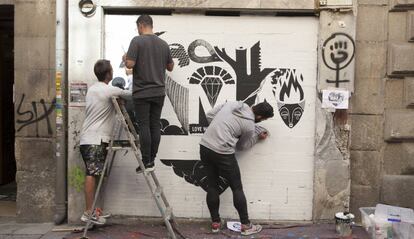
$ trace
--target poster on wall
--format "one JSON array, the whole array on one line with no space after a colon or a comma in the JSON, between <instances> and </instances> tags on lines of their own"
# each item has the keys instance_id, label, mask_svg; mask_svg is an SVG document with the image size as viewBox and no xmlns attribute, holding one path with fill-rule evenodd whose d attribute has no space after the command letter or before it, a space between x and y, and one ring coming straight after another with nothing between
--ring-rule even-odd
<instances>
[{"instance_id":1,"label":"poster on wall","mask_svg":"<svg viewBox=\"0 0 414 239\"><path fill-rule=\"evenodd\" d=\"M242 101L250 106L267 100L274 108L275 116L260 124L270 131L271 136L264 142L257 145L249 151L237 153L246 192L260 186L261 192L251 196L252 218L274 219L311 220L313 187L313 165L315 120L317 41L318 21L314 18L282 18L253 16L239 17L229 17L190 15L173 15L171 16L153 16L154 24L154 33L169 44L175 65L174 70L166 74L166 96L161 118L161 128L162 138L156 161L158 175L162 181L175 190L165 191L174 206L175 214L182 216L203 217L207 216L200 207L205 198L205 191L208 187L204 168L199 158L199 144L200 138L208 126L206 113L214 107L227 101ZM137 35L135 22L138 16L106 15L105 20L105 58L109 59L114 67L114 77L128 81L121 58L127 49L132 38ZM112 212L146 215L154 213L144 206L135 212L129 211L121 205L113 203L109 204ZM131 194L134 188L120 184L111 185L107 193L108 197L119 195ZM115 175L125 178L126 171L133 167L131 162L124 160L117 162ZM224 179L220 182L222 194L230 191L228 183ZM232 205L231 199L223 199L224 208ZM233 211L225 208L222 215L232 215ZM130 196L129 200L138 200L137 203L144 205L144 202ZM282 193L274 195L275 190ZM263 214L264 209L271 210ZM268 179L265 184L263 177Z\"/></svg>"},{"instance_id":2,"label":"poster on wall","mask_svg":"<svg viewBox=\"0 0 414 239\"><path fill-rule=\"evenodd\" d=\"M71 83L69 88L70 92L70 106L75 106L82 107L86 105L86 98L87 90L88 88L87 83L79 82L74 82L72 83Z\"/></svg>"},{"instance_id":3,"label":"poster on wall","mask_svg":"<svg viewBox=\"0 0 414 239\"><path fill-rule=\"evenodd\" d=\"M346 90L334 89L329 89L325 90L322 90L322 108L341 109L348 109L350 92Z\"/></svg>"}]
</instances>

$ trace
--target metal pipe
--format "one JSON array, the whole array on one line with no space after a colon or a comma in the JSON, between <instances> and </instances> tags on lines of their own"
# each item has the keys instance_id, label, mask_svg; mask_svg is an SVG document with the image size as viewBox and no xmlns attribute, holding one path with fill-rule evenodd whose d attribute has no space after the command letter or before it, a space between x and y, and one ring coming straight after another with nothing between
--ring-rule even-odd
<instances>
[{"instance_id":1,"label":"metal pipe","mask_svg":"<svg viewBox=\"0 0 414 239\"><path fill-rule=\"evenodd\" d=\"M66 177L67 173L66 172L67 143L66 136L66 106L67 108L66 95L67 90L66 83L67 76L66 69L66 45L67 15L67 0L56 0L56 74L55 78L56 90L56 138L55 149L56 169L55 212L54 221L56 225L63 223L67 216L67 204L66 200L67 196Z\"/></svg>"}]
</instances>

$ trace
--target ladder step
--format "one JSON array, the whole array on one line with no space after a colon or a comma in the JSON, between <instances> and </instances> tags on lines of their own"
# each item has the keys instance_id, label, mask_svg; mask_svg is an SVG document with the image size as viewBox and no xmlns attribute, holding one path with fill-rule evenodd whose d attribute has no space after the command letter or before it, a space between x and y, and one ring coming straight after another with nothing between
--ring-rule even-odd
<instances>
[{"instance_id":1,"label":"ladder step","mask_svg":"<svg viewBox=\"0 0 414 239\"><path fill-rule=\"evenodd\" d=\"M125 147L129 147L130 145L130 144L129 140L113 140L113 146Z\"/></svg>"},{"instance_id":2,"label":"ladder step","mask_svg":"<svg viewBox=\"0 0 414 239\"><path fill-rule=\"evenodd\" d=\"M119 150L132 150L132 148L130 147L124 147L114 146L112 147L107 147L108 150L118 151Z\"/></svg>"},{"instance_id":3,"label":"ladder step","mask_svg":"<svg viewBox=\"0 0 414 239\"><path fill-rule=\"evenodd\" d=\"M172 217L172 208L171 207L167 207L165 211L165 218L166 220L170 220Z\"/></svg>"},{"instance_id":4,"label":"ladder step","mask_svg":"<svg viewBox=\"0 0 414 239\"><path fill-rule=\"evenodd\" d=\"M159 186L155 189L154 194L155 196L160 197L163 191L163 188L160 186Z\"/></svg>"}]
</instances>

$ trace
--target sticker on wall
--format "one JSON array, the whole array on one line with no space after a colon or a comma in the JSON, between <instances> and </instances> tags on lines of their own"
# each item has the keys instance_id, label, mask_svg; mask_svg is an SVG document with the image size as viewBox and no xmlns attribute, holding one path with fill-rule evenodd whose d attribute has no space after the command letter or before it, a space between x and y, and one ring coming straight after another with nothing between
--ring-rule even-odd
<instances>
[{"instance_id":1,"label":"sticker on wall","mask_svg":"<svg viewBox=\"0 0 414 239\"><path fill-rule=\"evenodd\" d=\"M85 106L86 102L86 96L88 87L86 83L79 82L75 82L70 84L70 106L76 106L80 107Z\"/></svg>"},{"instance_id":2,"label":"sticker on wall","mask_svg":"<svg viewBox=\"0 0 414 239\"><path fill-rule=\"evenodd\" d=\"M349 91L345 90L333 89L331 90L323 90L322 93L322 108L344 109L348 109L349 101L349 95L350 97Z\"/></svg>"}]
</instances>

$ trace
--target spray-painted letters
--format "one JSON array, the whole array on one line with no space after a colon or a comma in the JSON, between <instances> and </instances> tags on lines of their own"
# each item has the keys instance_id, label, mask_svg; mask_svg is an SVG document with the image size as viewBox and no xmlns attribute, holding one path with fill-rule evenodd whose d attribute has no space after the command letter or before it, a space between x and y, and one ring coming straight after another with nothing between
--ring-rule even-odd
<instances>
[{"instance_id":1,"label":"spray-painted letters","mask_svg":"<svg viewBox=\"0 0 414 239\"><path fill-rule=\"evenodd\" d=\"M21 131L25 127L32 124L35 124L36 130L36 136L39 137L39 124L42 120L46 120L47 131L50 136L53 132L49 116L54 110L55 104L56 99L53 99L52 103L48 108L46 102L41 98L39 102L31 101L31 109L24 111L22 107L25 98L25 94L22 94L17 110L17 117L16 122L19 126L17 128L17 132Z\"/></svg>"}]
</instances>

